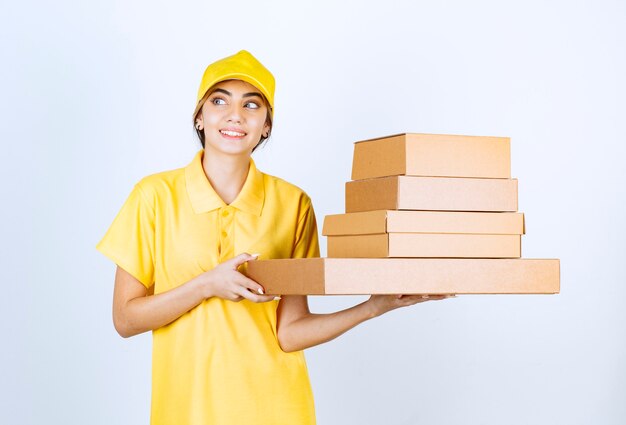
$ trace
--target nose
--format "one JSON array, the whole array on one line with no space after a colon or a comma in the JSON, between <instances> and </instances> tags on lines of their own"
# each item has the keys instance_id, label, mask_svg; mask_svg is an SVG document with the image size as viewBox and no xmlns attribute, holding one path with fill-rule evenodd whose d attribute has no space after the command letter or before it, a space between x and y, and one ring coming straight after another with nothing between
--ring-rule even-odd
<instances>
[{"instance_id":1,"label":"nose","mask_svg":"<svg viewBox=\"0 0 626 425\"><path fill-rule=\"evenodd\" d=\"M229 110L227 117L227 121L230 122L235 122L240 123L242 115L240 109L238 105L234 104Z\"/></svg>"}]
</instances>

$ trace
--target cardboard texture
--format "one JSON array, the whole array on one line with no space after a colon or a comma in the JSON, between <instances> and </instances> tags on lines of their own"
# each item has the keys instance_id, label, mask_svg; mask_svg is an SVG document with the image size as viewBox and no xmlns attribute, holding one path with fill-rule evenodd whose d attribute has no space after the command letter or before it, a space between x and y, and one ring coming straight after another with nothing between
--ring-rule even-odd
<instances>
[{"instance_id":1,"label":"cardboard texture","mask_svg":"<svg viewBox=\"0 0 626 425\"><path fill-rule=\"evenodd\" d=\"M399 175L459 177L510 178L510 137L492 137L410 133L405 133L356 142L354 149L352 173L352 180L357 180L377 177Z\"/></svg>"},{"instance_id":2,"label":"cardboard texture","mask_svg":"<svg viewBox=\"0 0 626 425\"><path fill-rule=\"evenodd\" d=\"M331 236L327 236L327 257L332 258L374 258L397 257L416 257L429 258L436 257L459 258L519 258L521 254L521 235L434 234L422 233L386 233L382 234Z\"/></svg>"},{"instance_id":3,"label":"cardboard texture","mask_svg":"<svg viewBox=\"0 0 626 425\"><path fill-rule=\"evenodd\" d=\"M400 259L396 258L370 259L303 258L248 261L245 273L264 287L267 294L282 295L348 295L371 294L549 294L558 293L560 289L560 263L558 259Z\"/></svg>"},{"instance_id":4,"label":"cardboard texture","mask_svg":"<svg viewBox=\"0 0 626 425\"><path fill-rule=\"evenodd\" d=\"M375 210L371 211L352 213L328 215L324 218L322 233L324 236L337 235L353 235L376 234L400 232L415 233L452 233L475 234L515 234L519 235L525 233L525 222L523 213L491 212L467 212Z\"/></svg>"},{"instance_id":5,"label":"cardboard texture","mask_svg":"<svg viewBox=\"0 0 626 425\"><path fill-rule=\"evenodd\" d=\"M450 211L517 212L517 179L450 178L438 177L394 176L346 182L345 190L345 213L378 210L429 210Z\"/></svg>"}]
</instances>

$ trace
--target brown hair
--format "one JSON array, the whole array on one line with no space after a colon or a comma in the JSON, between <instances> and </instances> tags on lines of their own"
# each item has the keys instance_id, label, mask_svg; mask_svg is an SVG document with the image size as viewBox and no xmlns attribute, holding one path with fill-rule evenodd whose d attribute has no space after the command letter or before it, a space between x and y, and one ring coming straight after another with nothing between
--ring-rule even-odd
<instances>
[{"instance_id":1,"label":"brown hair","mask_svg":"<svg viewBox=\"0 0 626 425\"><path fill-rule=\"evenodd\" d=\"M205 148L205 136L203 130L196 129L195 122L201 112L202 107L210 95L213 91L208 89L207 92L198 103L196 107L197 112L193 119L193 123L194 129L199 139L203 149ZM261 96L265 105L266 105L267 109L266 123L270 126L267 137L261 136L260 140L255 146L252 151L253 152L265 142L271 135L272 128L273 124L272 119L272 115L270 109L269 103L264 95L261 92Z\"/></svg>"}]
</instances>

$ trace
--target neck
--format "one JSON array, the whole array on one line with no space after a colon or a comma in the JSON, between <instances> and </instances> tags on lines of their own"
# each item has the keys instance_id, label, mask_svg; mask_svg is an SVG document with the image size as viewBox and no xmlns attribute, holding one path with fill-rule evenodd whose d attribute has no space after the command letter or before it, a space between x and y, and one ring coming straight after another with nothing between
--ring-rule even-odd
<instances>
[{"instance_id":1,"label":"neck","mask_svg":"<svg viewBox=\"0 0 626 425\"><path fill-rule=\"evenodd\" d=\"M228 155L221 155L210 152L205 149L202 160L204 171L213 188L226 204L231 204L236 198L240 192L246 180L248 174L250 161L250 156Z\"/></svg>"}]
</instances>

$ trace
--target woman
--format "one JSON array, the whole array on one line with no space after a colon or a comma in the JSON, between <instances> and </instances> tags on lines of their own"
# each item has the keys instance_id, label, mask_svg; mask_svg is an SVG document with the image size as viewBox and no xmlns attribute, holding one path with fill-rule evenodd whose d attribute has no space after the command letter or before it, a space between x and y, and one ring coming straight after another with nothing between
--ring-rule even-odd
<instances>
[{"instance_id":1,"label":"woman","mask_svg":"<svg viewBox=\"0 0 626 425\"><path fill-rule=\"evenodd\" d=\"M151 424L315 424L314 405L303 350L334 338L360 323L396 308L444 296L373 296L357 306L331 314L310 314L305 296L285 296L280 299L265 295L262 286L240 273L237 267L253 259L319 257L316 220L310 198L299 188L285 181L257 170L250 154L271 135L274 104L274 76L248 52L242 51L207 66L200 86L193 122L203 147L187 167L149 175L138 182L97 248L117 264L113 306L114 325L120 336L127 337L151 330L153 335Z\"/></svg>"}]
</instances>

